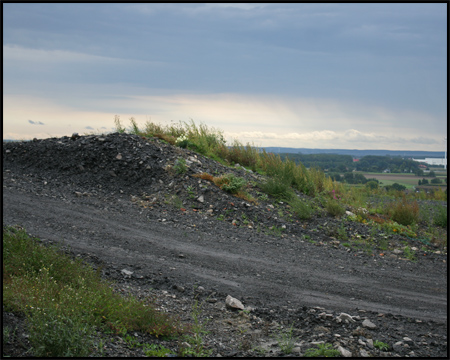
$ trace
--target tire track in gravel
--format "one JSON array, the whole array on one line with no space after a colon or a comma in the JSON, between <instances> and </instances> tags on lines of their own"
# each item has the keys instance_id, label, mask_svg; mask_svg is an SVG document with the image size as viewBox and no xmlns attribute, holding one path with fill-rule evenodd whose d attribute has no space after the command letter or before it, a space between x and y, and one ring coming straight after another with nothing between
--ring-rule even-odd
<instances>
[{"instance_id":1,"label":"tire track in gravel","mask_svg":"<svg viewBox=\"0 0 450 360\"><path fill-rule=\"evenodd\" d=\"M292 246L280 246L276 242L252 244L245 241L204 241L198 232L191 233L175 228L171 224L149 221L138 207L125 200L108 205L98 199L64 201L51 197L40 196L3 187L3 222L7 224L21 224L32 235L45 239L64 242L77 251L94 254L103 261L140 268L145 272L164 271L174 284L182 285L191 284L196 281L236 297L249 296L266 305L286 306L289 300L289 307L302 306L320 306L349 312L361 309L442 322L447 319L447 279L442 266L432 273L421 273L420 264L391 262L371 263L372 259L354 258L345 251L299 243L289 244L289 238L283 242ZM102 205L108 206L108 210L101 210Z\"/></svg>"}]
</instances>

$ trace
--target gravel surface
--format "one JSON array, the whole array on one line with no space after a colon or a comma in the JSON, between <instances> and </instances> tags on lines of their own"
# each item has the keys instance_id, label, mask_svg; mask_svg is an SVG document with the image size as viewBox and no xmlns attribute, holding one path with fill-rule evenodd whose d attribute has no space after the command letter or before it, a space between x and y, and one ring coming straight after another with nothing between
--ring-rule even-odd
<instances>
[{"instance_id":1,"label":"gravel surface","mask_svg":"<svg viewBox=\"0 0 450 360\"><path fill-rule=\"evenodd\" d=\"M203 335L205 349L210 350L212 356L284 356L285 346L279 335L292 326L293 349L289 356L302 356L306 350L322 343L329 343L344 356L390 356L447 357L447 249L400 236L375 233L368 225L328 216L323 209L308 220L297 219L287 204L263 197L256 184L263 178L240 167L229 168L193 152L166 144L157 139L146 139L133 135L115 133L106 135L77 136L20 142L3 143L3 225L22 225L31 235L39 237L44 244L59 243L73 256L80 256L96 268L101 266L103 276L116 281L118 293L132 293L141 298L154 296L161 310L179 316L183 321L192 322L195 304L202 310L198 316L208 333ZM3 312L3 326L16 330L4 347L3 354L13 356L30 356L24 320L20 315ZM221 190L211 182L192 176L204 172L217 176L230 172L250 182L246 190L258 201L243 200ZM129 346L122 338L98 333L105 343L101 355L111 357L144 356L142 348ZM140 333L133 333L139 343L161 344L175 353L181 345L176 341L165 341ZM338 235L343 230L350 242L370 237L376 239L373 249L344 246ZM241 301L246 311L234 310L225 304L228 295ZM415 262L407 259L403 250L406 245L415 249ZM384 353L372 344L377 340L390 345ZM378 241L388 243L390 248L382 252L377 248ZM187 170L179 173L181 158L186 160ZM306 201L316 201L301 194L297 195Z\"/></svg>"}]
</instances>

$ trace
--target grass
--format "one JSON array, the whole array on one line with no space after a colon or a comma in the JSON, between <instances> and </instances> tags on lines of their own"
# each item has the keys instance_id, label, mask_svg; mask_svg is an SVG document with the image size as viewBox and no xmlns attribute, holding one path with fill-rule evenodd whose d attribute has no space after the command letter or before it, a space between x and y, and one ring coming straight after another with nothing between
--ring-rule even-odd
<instances>
[{"instance_id":1,"label":"grass","mask_svg":"<svg viewBox=\"0 0 450 360\"><path fill-rule=\"evenodd\" d=\"M374 346L375 347L382 351L385 351L389 349L389 345L388 344L378 340L375 340L373 344Z\"/></svg>"},{"instance_id":2,"label":"grass","mask_svg":"<svg viewBox=\"0 0 450 360\"><path fill-rule=\"evenodd\" d=\"M305 351L304 356L305 357L336 357L340 356L340 352L332 347L332 345L328 343L324 344L317 344L317 348L310 348Z\"/></svg>"},{"instance_id":3,"label":"grass","mask_svg":"<svg viewBox=\"0 0 450 360\"><path fill-rule=\"evenodd\" d=\"M129 331L141 331L159 337L170 337L182 335L188 331L188 327L181 324L179 320L157 311L150 297L141 301L132 296L125 297L113 291L111 283L101 280L100 274L77 259L73 259L62 253L55 247L46 247L27 235L25 230L15 227L3 227L3 304L6 310L25 314L28 324L29 338L34 356L43 356L60 357L64 356L85 357L93 353L98 346L91 340L96 328L104 332L123 336Z\"/></svg>"},{"instance_id":4,"label":"grass","mask_svg":"<svg viewBox=\"0 0 450 360\"><path fill-rule=\"evenodd\" d=\"M280 329L278 335L276 336L278 343L278 345L284 354L290 354L294 348L296 339L293 335L293 326L292 324L289 328L285 329L284 330Z\"/></svg>"}]
</instances>

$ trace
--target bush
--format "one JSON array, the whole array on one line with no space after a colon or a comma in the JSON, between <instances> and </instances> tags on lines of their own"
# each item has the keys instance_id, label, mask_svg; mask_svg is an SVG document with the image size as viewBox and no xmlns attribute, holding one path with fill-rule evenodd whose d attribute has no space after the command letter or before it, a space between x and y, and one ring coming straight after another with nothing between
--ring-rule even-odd
<instances>
[{"instance_id":1,"label":"bush","mask_svg":"<svg viewBox=\"0 0 450 360\"><path fill-rule=\"evenodd\" d=\"M328 213L333 216L342 216L344 213L345 215L345 208L339 204L339 202L333 199L330 199L326 204L326 206L325 206Z\"/></svg>"},{"instance_id":2,"label":"bush","mask_svg":"<svg viewBox=\"0 0 450 360\"><path fill-rule=\"evenodd\" d=\"M233 194L235 194L239 192L240 189L246 185L246 180L242 178L238 177L236 177L232 174L227 174L218 178L214 178L214 183L222 189Z\"/></svg>"},{"instance_id":3,"label":"bush","mask_svg":"<svg viewBox=\"0 0 450 360\"><path fill-rule=\"evenodd\" d=\"M177 174L184 174L187 170L186 160L183 158L179 158L175 161L174 168Z\"/></svg>"},{"instance_id":4,"label":"bush","mask_svg":"<svg viewBox=\"0 0 450 360\"><path fill-rule=\"evenodd\" d=\"M298 197L294 196L290 202L289 200L289 205L291 206L293 211L299 218L304 220L309 219L311 218L313 211L312 207L308 204L305 202L300 200Z\"/></svg>"},{"instance_id":5,"label":"bush","mask_svg":"<svg viewBox=\"0 0 450 360\"><path fill-rule=\"evenodd\" d=\"M444 206L440 205L438 205L437 208L437 213L434 217L434 224L441 227L446 228L447 228L447 210Z\"/></svg>"},{"instance_id":6,"label":"bush","mask_svg":"<svg viewBox=\"0 0 450 360\"><path fill-rule=\"evenodd\" d=\"M289 185L279 178L268 178L267 180L258 184L262 191L267 194L275 197L282 200L290 200L293 196L293 192Z\"/></svg>"},{"instance_id":7,"label":"bush","mask_svg":"<svg viewBox=\"0 0 450 360\"><path fill-rule=\"evenodd\" d=\"M410 225L418 221L419 217L419 207L417 201L408 202L404 196L403 199L394 203L392 206L391 214L391 218L398 223L405 226Z\"/></svg>"},{"instance_id":8,"label":"bush","mask_svg":"<svg viewBox=\"0 0 450 360\"><path fill-rule=\"evenodd\" d=\"M393 185L389 185L385 186L386 190L390 191L388 190L402 191L406 189L406 186L396 183L391 184Z\"/></svg>"},{"instance_id":9,"label":"bush","mask_svg":"<svg viewBox=\"0 0 450 360\"><path fill-rule=\"evenodd\" d=\"M373 190L378 188L378 182L376 181L370 180L372 181L368 181L365 186L369 189Z\"/></svg>"}]
</instances>

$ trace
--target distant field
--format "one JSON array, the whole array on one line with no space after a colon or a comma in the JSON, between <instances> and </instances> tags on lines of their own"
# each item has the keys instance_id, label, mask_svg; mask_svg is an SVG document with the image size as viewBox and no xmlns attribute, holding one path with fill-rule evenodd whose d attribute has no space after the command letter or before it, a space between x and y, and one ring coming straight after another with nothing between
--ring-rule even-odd
<instances>
[{"instance_id":1,"label":"distant field","mask_svg":"<svg viewBox=\"0 0 450 360\"><path fill-rule=\"evenodd\" d=\"M380 181L383 186L390 185L397 183L405 186L408 188L412 188L413 186L418 187L418 181L424 178L430 180L432 178L421 176L417 176L413 174L389 173L362 173L367 179L374 178Z\"/></svg>"}]
</instances>

